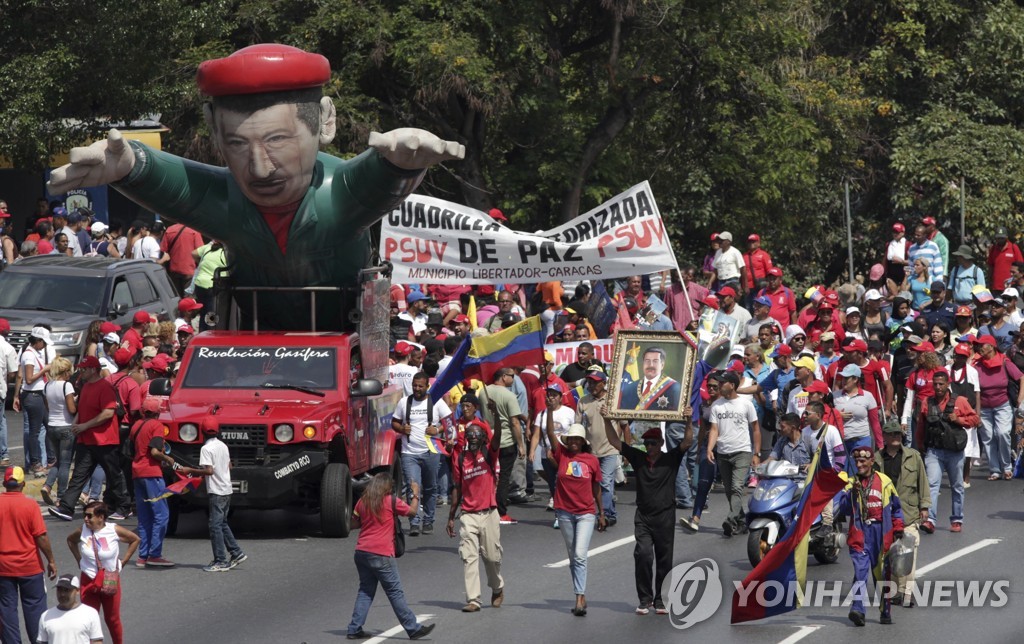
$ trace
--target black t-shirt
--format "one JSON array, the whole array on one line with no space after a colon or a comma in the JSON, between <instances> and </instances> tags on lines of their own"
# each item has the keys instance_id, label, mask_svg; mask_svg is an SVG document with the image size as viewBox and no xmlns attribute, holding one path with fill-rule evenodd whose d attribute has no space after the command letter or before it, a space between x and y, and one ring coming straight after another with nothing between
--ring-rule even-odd
<instances>
[{"instance_id":1,"label":"black t-shirt","mask_svg":"<svg viewBox=\"0 0 1024 644\"><path fill-rule=\"evenodd\" d=\"M660 453L653 464L648 462L647 453L643 451L623 443L620 452L632 466L637 480L637 490L636 499L638 511L644 514L654 514L675 508L675 482L678 469L682 461L683 453L676 449Z\"/></svg>"}]
</instances>

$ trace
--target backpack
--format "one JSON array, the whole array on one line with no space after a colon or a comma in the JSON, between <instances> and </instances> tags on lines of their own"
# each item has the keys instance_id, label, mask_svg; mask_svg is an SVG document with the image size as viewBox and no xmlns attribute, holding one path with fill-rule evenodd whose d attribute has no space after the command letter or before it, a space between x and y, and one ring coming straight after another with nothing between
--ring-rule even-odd
<instances>
[{"instance_id":1,"label":"backpack","mask_svg":"<svg viewBox=\"0 0 1024 644\"><path fill-rule=\"evenodd\" d=\"M98 250L100 245L104 242L101 241L91 241L89 247L89 252L83 252L83 256L91 257L100 256L100 254Z\"/></svg>"},{"instance_id":2,"label":"backpack","mask_svg":"<svg viewBox=\"0 0 1024 644\"><path fill-rule=\"evenodd\" d=\"M795 377L789 381L783 389L779 396L778 408L781 414L785 414L788 407L789 398L793 390L800 384Z\"/></svg>"},{"instance_id":3,"label":"backpack","mask_svg":"<svg viewBox=\"0 0 1024 644\"><path fill-rule=\"evenodd\" d=\"M958 303L965 302L970 302L972 298L971 290L973 286L979 284L978 279L979 270L976 264L971 267L970 275L962 275L963 271L961 266L956 266L950 276L948 287L953 291L954 297L954 301ZM961 288L961 281L969 279L971 283L964 283Z\"/></svg>"},{"instance_id":4,"label":"backpack","mask_svg":"<svg viewBox=\"0 0 1024 644\"><path fill-rule=\"evenodd\" d=\"M128 439L121 444L121 453L125 460L129 461L133 461L135 457L135 441L144 424L149 421L145 420L138 420L132 430Z\"/></svg>"},{"instance_id":5,"label":"backpack","mask_svg":"<svg viewBox=\"0 0 1024 644\"><path fill-rule=\"evenodd\" d=\"M128 411L120 395L118 385L131 375L127 373L122 375L122 377L111 383L113 387L115 396L115 417L117 418L119 425L123 425L127 416Z\"/></svg>"},{"instance_id":6,"label":"backpack","mask_svg":"<svg viewBox=\"0 0 1024 644\"><path fill-rule=\"evenodd\" d=\"M967 444L967 433L964 428L948 420L948 416L953 413L955 406L955 397L951 394L946 405L941 411L935 403L934 397L930 397L927 402L924 442L926 447L944 449L952 451L963 451Z\"/></svg>"}]
</instances>

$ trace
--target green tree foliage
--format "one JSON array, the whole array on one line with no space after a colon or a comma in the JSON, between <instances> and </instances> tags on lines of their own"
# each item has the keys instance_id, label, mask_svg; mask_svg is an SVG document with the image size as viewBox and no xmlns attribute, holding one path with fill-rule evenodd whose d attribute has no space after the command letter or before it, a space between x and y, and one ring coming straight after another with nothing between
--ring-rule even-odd
<instances>
[{"instance_id":1,"label":"green tree foliage","mask_svg":"<svg viewBox=\"0 0 1024 644\"><path fill-rule=\"evenodd\" d=\"M844 181L852 186L857 260L862 267L876 260L891 220L934 214L958 244L959 180L965 178L969 236L980 239L996 225L1024 225L1024 67L1024 10L1009 0L642 0L152 0L144 4L117 0L0 0L0 12L20 19L0 22L0 153L23 167L43 168L51 154L101 132L106 124L158 113L169 128L166 149L208 162L219 162L207 138L193 77L199 62L259 42L282 42L325 54L333 65L328 91L339 111L339 135L331 151L345 156L363 150L368 132L406 126L422 127L467 145L467 160L433 170L421 190L478 208L501 207L521 230L547 227L588 209L632 184L649 179L682 261L699 261L711 231L729 229L739 238L756 230L794 282L831 280L845 270Z\"/></svg>"}]
</instances>

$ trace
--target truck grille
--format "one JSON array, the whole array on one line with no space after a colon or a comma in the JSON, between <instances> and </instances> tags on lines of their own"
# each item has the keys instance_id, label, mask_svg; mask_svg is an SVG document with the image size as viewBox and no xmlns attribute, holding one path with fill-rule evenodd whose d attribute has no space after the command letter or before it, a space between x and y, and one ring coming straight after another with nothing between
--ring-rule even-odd
<instances>
[{"instance_id":1,"label":"truck grille","mask_svg":"<svg viewBox=\"0 0 1024 644\"><path fill-rule=\"evenodd\" d=\"M8 335L7 339L14 349L20 353L27 343L27 340L29 336L29 332L25 332L11 331Z\"/></svg>"},{"instance_id":2,"label":"truck grille","mask_svg":"<svg viewBox=\"0 0 1024 644\"><path fill-rule=\"evenodd\" d=\"M220 438L228 446L231 459L236 466L256 466L271 465L283 459L283 446L266 444L268 425L220 425ZM176 450L184 457L198 463L201 445L197 444L176 445Z\"/></svg>"}]
</instances>

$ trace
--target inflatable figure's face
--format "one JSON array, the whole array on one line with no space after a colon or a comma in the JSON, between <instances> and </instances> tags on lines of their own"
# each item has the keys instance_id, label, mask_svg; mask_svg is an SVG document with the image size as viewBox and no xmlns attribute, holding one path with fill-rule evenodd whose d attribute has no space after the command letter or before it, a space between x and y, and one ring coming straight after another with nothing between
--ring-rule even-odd
<instances>
[{"instance_id":1,"label":"inflatable figure's face","mask_svg":"<svg viewBox=\"0 0 1024 644\"><path fill-rule=\"evenodd\" d=\"M311 183L319 144L318 137L299 118L297 105L293 103L281 103L246 114L226 109L217 109L214 114L215 139L230 171L244 194L255 204L262 207L277 207L301 201Z\"/></svg>"}]
</instances>

